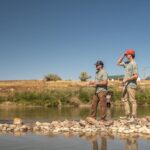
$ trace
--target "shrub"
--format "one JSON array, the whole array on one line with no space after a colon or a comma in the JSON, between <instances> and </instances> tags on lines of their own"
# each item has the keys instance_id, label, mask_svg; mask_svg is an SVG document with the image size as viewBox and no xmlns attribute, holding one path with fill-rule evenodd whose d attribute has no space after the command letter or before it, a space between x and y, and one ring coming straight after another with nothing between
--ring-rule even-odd
<instances>
[{"instance_id":1,"label":"shrub","mask_svg":"<svg viewBox=\"0 0 150 150\"><path fill-rule=\"evenodd\" d=\"M89 76L87 72L81 72L79 78L81 81L86 81L90 78L92 77L90 76Z\"/></svg>"},{"instance_id":2,"label":"shrub","mask_svg":"<svg viewBox=\"0 0 150 150\"><path fill-rule=\"evenodd\" d=\"M61 77L57 76L59 75L53 74L47 74L49 75L45 75L44 79L47 81L53 81L62 80Z\"/></svg>"}]
</instances>

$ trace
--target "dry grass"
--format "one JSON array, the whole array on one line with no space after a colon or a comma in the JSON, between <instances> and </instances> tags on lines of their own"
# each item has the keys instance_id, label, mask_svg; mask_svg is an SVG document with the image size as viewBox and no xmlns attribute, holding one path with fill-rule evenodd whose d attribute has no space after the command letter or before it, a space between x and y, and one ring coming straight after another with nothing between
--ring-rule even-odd
<instances>
[{"instance_id":1,"label":"dry grass","mask_svg":"<svg viewBox=\"0 0 150 150\"><path fill-rule=\"evenodd\" d=\"M35 80L16 80L12 81L0 81L0 92L6 91L23 90L36 90L51 89L60 88L64 88L79 87L88 86L88 82L74 81L64 81L66 80L58 81L51 81ZM114 87L119 90L122 86L121 85L121 81L109 81L109 86ZM145 82L144 80L137 83L140 87L144 87L149 88L150 86L150 81L146 80Z\"/></svg>"}]
</instances>

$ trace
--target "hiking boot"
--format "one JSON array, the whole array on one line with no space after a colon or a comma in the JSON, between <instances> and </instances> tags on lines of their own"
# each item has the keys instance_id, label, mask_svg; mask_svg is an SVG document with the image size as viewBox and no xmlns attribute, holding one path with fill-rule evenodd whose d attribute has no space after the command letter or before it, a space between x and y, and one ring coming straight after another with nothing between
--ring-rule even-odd
<instances>
[{"instance_id":1,"label":"hiking boot","mask_svg":"<svg viewBox=\"0 0 150 150\"><path fill-rule=\"evenodd\" d=\"M106 126L110 126L114 124L114 121L112 120L110 120L106 122L105 125Z\"/></svg>"},{"instance_id":2,"label":"hiking boot","mask_svg":"<svg viewBox=\"0 0 150 150\"><path fill-rule=\"evenodd\" d=\"M93 125L99 122L94 118L92 117L87 117L86 119L86 123L87 121L88 123Z\"/></svg>"},{"instance_id":3,"label":"hiking boot","mask_svg":"<svg viewBox=\"0 0 150 150\"><path fill-rule=\"evenodd\" d=\"M133 116L126 122L131 123L137 122L136 121L135 116L134 118Z\"/></svg>"}]
</instances>

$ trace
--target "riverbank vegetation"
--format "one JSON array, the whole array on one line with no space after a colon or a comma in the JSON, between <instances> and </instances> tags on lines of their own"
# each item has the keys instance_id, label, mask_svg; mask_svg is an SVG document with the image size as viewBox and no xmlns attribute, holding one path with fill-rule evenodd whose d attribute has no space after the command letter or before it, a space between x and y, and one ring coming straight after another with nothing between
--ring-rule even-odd
<instances>
[{"instance_id":1,"label":"riverbank vegetation","mask_svg":"<svg viewBox=\"0 0 150 150\"><path fill-rule=\"evenodd\" d=\"M12 104L16 104L28 106L40 106L51 107L72 106L77 106L86 104L90 104L91 101L94 93L95 89L92 87L87 86L87 82L73 81L59 81L53 82L39 81L33 80L35 81L22 81L0 82L0 103L3 104L7 102L9 102ZM141 82L138 87L136 95L136 97L138 104L143 105L149 105L150 103L150 85L146 82ZM113 92L112 101L115 104L121 104L121 95L122 97L121 89L122 89L120 81L114 82L109 82L109 90Z\"/></svg>"}]
</instances>

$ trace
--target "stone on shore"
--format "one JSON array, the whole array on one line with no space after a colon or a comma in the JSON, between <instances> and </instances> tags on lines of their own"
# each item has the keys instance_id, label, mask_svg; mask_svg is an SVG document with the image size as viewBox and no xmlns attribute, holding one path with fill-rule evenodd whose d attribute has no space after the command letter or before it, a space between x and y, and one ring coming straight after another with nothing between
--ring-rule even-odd
<instances>
[{"instance_id":1,"label":"stone on shore","mask_svg":"<svg viewBox=\"0 0 150 150\"><path fill-rule=\"evenodd\" d=\"M18 118L15 118L13 124L0 124L0 132L7 133L7 132L11 132L15 134L18 133L24 133L29 132L45 134L46 135L51 133L54 134L58 134L62 133L67 134L71 133L78 134L91 134L102 133L114 135L118 134L121 135L121 134L128 135L133 135L135 134L141 136L141 135L148 136L146 135L150 136L150 117L148 116L144 118L137 118L135 122L129 122L126 120L115 120L103 121L99 121L90 117L88 117L84 120L82 119L79 121L74 121L66 120L62 121L42 122L37 121L37 122L30 124L23 124L23 123L22 119Z\"/></svg>"},{"instance_id":2,"label":"stone on shore","mask_svg":"<svg viewBox=\"0 0 150 150\"><path fill-rule=\"evenodd\" d=\"M23 124L23 120L20 118L14 118L13 123L15 125L22 125Z\"/></svg>"}]
</instances>

